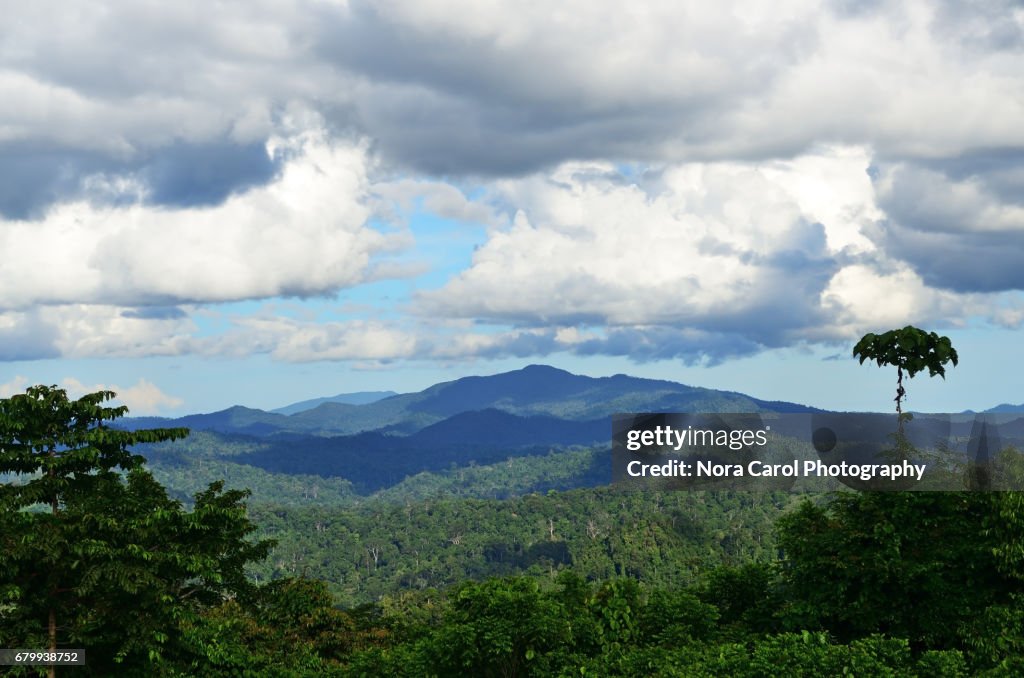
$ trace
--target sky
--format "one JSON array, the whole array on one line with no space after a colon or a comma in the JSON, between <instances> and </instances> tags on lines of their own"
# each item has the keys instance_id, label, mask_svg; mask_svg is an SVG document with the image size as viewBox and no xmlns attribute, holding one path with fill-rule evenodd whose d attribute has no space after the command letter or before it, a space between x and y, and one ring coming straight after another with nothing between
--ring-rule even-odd
<instances>
[{"instance_id":1,"label":"sky","mask_svg":"<svg viewBox=\"0 0 1024 678\"><path fill-rule=\"evenodd\" d=\"M134 414L177 415L241 405L270 408L313 397L365 390L413 391L463 376L493 374L540 362L594 377L625 373L844 410L888 410L896 375L850 356L859 336L912 324L951 337L961 359L944 380L918 375L908 386L908 410L951 412L1024 402L1021 338L1024 296L1024 3L1008 0L980 3L865 0L696 1L302 0L106 2L0 0L4 22L0 51L0 398L38 383L61 385L73 394L112 388Z\"/></svg>"}]
</instances>

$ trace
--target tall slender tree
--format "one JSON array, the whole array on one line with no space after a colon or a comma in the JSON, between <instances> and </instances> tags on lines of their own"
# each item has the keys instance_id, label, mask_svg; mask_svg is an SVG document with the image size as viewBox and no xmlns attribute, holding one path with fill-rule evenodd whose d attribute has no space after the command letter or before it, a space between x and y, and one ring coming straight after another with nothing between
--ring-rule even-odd
<instances>
[{"instance_id":1,"label":"tall slender tree","mask_svg":"<svg viewBox=\"0 0 1024 678\"><path fill-rule=\"evenodd\" d=\"M955 366L958 364L958 355L949 338L908 325L901 329L896 329L880 334L869 333L864 335L853 348L853 354L862 365L866 360L875 360L879 366L889 365L897 367L897 387L895 399L899 430L902 433L903 423L902 401L906 398L906 391L903 385L904 373L909 378L926 369L932 377L938 375L945 378L945 365L950 362Z\"/></svg>"}]
</instances>

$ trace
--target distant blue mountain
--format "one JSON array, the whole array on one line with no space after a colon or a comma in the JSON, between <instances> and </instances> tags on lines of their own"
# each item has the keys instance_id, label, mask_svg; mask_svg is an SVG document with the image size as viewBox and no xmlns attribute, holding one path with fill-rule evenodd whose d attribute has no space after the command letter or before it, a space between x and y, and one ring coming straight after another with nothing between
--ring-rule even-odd
<instances>
[{"instance_id":1,"label":"distant blue mountain","mask_svg":"<svg viewBox=\"0 0 1024 678\"><path fill-rule=\"evenodd\" d=\"M986 413L1024 413L1024 404L1013 405L1004 403L983 411Z\"/></svg>"},{"instance_id":2,"label":"distant blue mountain","mask_svg":"<svg viewBox=\"0 0 1024 678\"><path fill-rule=\"evenodd\" d=\"M366 391L364 392L344 393L333 396L309 399L271 410L271 413L290 415L313 409L325 403L335 403L351 405L363 405L372 403L398 394L393 391Z\"/></svg>"},{"instance_id":3,"label":"distant blue mountain","mask_svg":"<svg viewBox=\"0 0 1024 678\"><path fill-rule=\"evenodd\" d=\"M473 376L437 384L417 393L394 395L363 404L335 402L329 398L314 407L288 415L237 406L218 412L171 419L145 418L125 421L125 426L184 426L197 429L260 436L291 434L334 436L374 431L396 435L410 435L463 413L493 410L531 420L533 425L543 426L544 418L582 422L604 420L618 412L815 412L819 409L789 402L760 400L741 393L696 387L669 381L637 378L625 375L597 378L573 374L550 366L531 365L519 370L487 376ZM451 422L448 427L464 426L471 420ZM498 414L486 414L498 423Z\"/></svg>"}]
</instances>

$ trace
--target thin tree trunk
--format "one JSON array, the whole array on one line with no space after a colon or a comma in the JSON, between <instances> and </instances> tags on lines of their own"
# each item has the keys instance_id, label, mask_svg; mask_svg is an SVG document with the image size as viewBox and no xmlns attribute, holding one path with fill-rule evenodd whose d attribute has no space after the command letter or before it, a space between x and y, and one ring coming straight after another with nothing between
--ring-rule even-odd
<instances>
[{"instance_id":1,"label":"thin tree trunk","mask_svg":"<svg viewBox=\"0 0 1024 678\"><path fill-rule=\"evenodd\" d=\"M902 385L903 377L902 366L897 366L898 370L898 376L897 393L895 398L898 424L898 434L902 437L904 430L902 408L901 404L906 392Z\"/></svg>"},{"instance_id":2,"label":"thin tree trunk","mask_svg":"<svg viewBox=\"0 0 1024 678\"><path fill-rule=\"evenodd\" d=\"M51 605L48 614L48 629L49 651L55 653L57 648L57 631L55 601L51 601ZM56 516L59 512L58 498L55 492L51 500L51 509L52 515ZM55 666L51 664L48 668L48 678L55 678L56 674ZM56 451L52 449L48 453L51 458L56 456ZM54 474L52 465L48 472L51 478ZM51 595L57 596L56 587Z\"/></svg>"},{"instance_id":3,"label":"thin tree trunk","mask_svg":"<svg viewBox=\"0 0 1024 678\"><path fill-rule=\"evenodd\" d=\"M56 614L55 610L52 606L49 610L48 621L49 647L50 652L56 652ZM55 666L51 664L48 669L48 678L55 678L56 675Z\"/></svg>"}]
</instances>

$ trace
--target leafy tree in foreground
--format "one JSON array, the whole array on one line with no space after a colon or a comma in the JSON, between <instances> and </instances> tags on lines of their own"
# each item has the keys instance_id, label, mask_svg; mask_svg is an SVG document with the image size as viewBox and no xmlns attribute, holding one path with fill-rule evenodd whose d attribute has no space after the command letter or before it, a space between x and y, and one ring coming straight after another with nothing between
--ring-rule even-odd
<instances>
[{"instance_id":1,"label":"leafy tree in foreground","mask_svg":"<svg viewBox=\"0 0 1024 678\"><path fill-rule=\"evenodd\" d=\"M904 371L909 379L927 368L930 376L938 375L944 377L946 363L951 362L955 367L958 363L958 355L949 338L908 325L901 329L889 331L879 335L868 333L861 338L853 349L853 354L862 365L867 360L875 360L879 366L887 365L897 367L896 411L899 419L900 430L902 431L902 409L901 404L906 395L903 385Z\"/></svg>"},{"instance_id":2,"label":"leafy tree in foreground","mask_svg":"<svg viewBox=\"0 0 1024 678\"><path fill-rule=\"evenodd\" d=\"M246 596L249 586L242 571L246 563L264 558L271 543L247 541L254 528L245 515L244 491L225 491L216 483L197 495L194 510L187 514L143 468L144 458L129 451L130 445L185 437L187 429L159 429L127 432L108 427L106 423L126 414L127 408L104 406L115 394L106 390L72 400L58 387L33 386L23 394L0 400L0 472L16 475L0 487L0 645L6 647L84 647L87 651L87 672L100 675L157 675L200 662L203 648L188 644L184 631L206 606L217 604L226 596Z\"/></svg>"}]
</instances>

